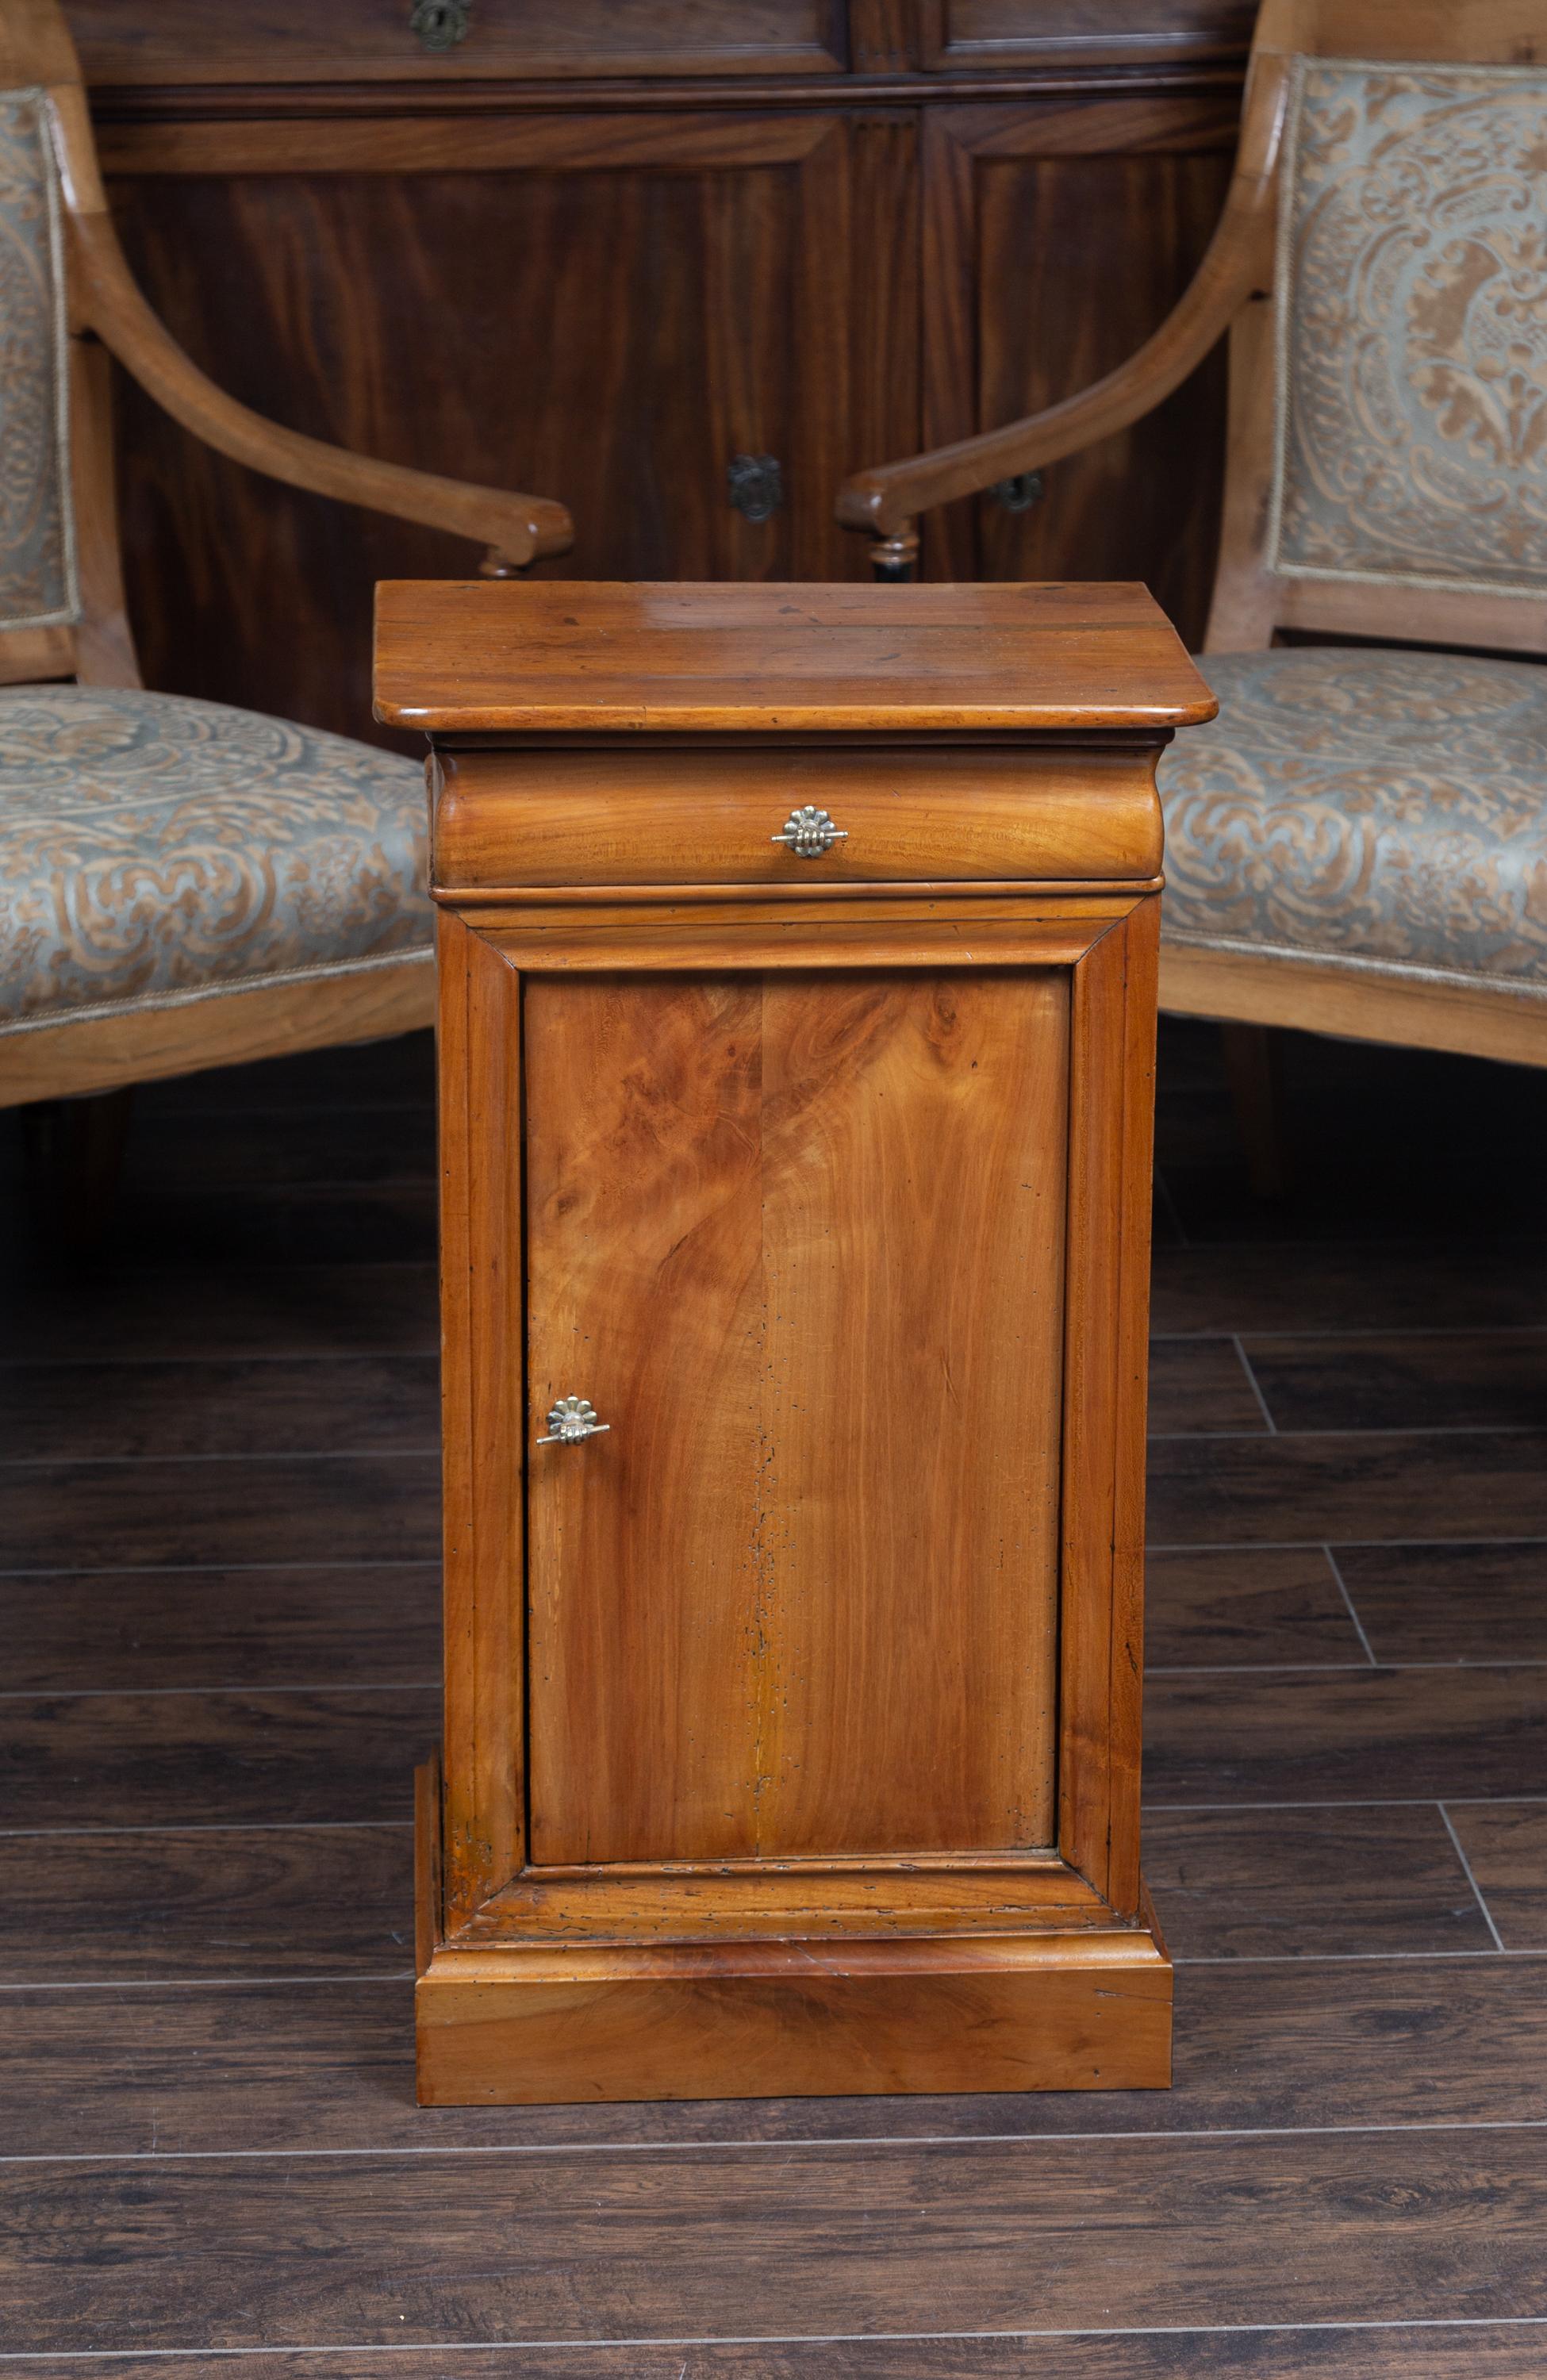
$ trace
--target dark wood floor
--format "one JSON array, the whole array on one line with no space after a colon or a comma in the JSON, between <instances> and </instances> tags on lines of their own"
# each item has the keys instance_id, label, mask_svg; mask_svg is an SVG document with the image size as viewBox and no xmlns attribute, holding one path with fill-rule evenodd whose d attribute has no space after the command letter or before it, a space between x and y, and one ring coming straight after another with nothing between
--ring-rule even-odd
<instances>
[{"instance_id":1,"label":"dark wood floor","mask_svg":"<svg viewBox=\"0 0 1547 2380\"><path fill-rule=\"evenodd\" d=\"M1525 1073L1306 1043L1291 1052L1297 1192L1270 1210L1247 1194L1208 1031L1166 1031L1156 1276L1148 1866L1178 1965L1177 2085L1170 2095L418 2113L411 2103L408 1775L436 1730L435 1337L428 1047L418 1041L197 1081L141 1099L117 1237L92 1273L42 1278L17 1228L8 1236L0 1553L6 1593L0 1860L0 2374L524 2380L1143 2380L1246 2373L1260 2380L1534 2380L1547 2366L1547 1088Z\"/></svg>"}]
</instances>

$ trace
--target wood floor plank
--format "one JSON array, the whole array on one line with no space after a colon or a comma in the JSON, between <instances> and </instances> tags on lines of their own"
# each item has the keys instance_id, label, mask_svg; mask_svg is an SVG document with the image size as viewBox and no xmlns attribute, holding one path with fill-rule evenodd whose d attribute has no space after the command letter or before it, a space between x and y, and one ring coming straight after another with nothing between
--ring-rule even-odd
<instances>
[{"instance_id":1,"label":"wood floor plank","mask_svg":"<svg viewBox=\"0 0 1547 2380\"><path fill-rule=\"evenodd\" d=\"M1449 1815L1475 1878L1506 1950L1547 1949L1547 1803L1541 1803L1455 1808Z\"/></svg>"},{"instance_id":2,"label":"wood floor plank","mask_svg":"<svg viewBox=\"0 0 1547 2380\"><path fill-rule=\"evenodd\" d=\"M1157 1333L1397 1330L1419 1322L1432 1330L1547 1325L1547 1242L1539 1235L1504 1239L1431 1238L1398 1245L1156 1245L1151 1318Z\"/></svg>"},{"instance_id":3,"label":"wood floor plank","mask_svg":"<svg viewBox=\"0 0 1547 2380\"><path fill-rule=\"evenodd\" d=\"M433 1356L414 1354L349 1357L0 1364L0 1442L6 1463L274 1453L435 1451L439 1442L438 1366Z\"/></svg>"},{"instance_id":4,"label":"wood floor plank","mask_svg":"<svg viewBox=\"0 0 1547 2380\"><path fill-rule=\"evenodd\" d=\"M1334 1548L1336 1562L1377 1658L1393 1662L1517 1659L1547 1661L1547 1542L1511 1545L1361 1546Z\"/></svg>"},{"instance_id":5,"label":"wood floor plank","mask_svg":"<svg viewBox=\"0 0 1547 2380\"><path fill-rule=\"evenodd\" d=\"M439 1345L434 1261L258 1267L239 1265L228 1258L195 1268L186 1263L100 1268L52 1275L34 1264L25 1278L0 1283L0 1346L12 1360L46 1354L56 1360L274 1357L386 1353L433 1354Z\"/></svg>"},{"instance_id":6,"label":"wood floor plank","mask_svg":"<svg viewBox=\"0 0 1547 2380\"><path fill-rule=\"evenodd\" d=\"M1265 1431L1268 1426L1233 1341L1226 1339L1157 1340L1151 1348L1149 1427L1151 1434L1222 1431Z\"/></svg>"},{"instance_id":7,"label":"wood floor plank","mask_svg":"<svg viewBox=\"0 0 1547 2380\"><path fill-rule=\"evenodd\" d=\"M1129 2327L1380 2319L1399 2304L1408 2315L1547 2316L1547 2162L1536 2130L1232 2138L1176 2136L1078 2142L953 2143L944 2146L786 2147L777 2158L738 2150L643 2151L618 2162L563 2154L254 2159L222 2174L205 2160L11 2167L0 2174L0 2324L15 2350L239 2346L714 2336L965 2329Z\"/></svg>"},{"instance_id":8,"label":"wood floor plank","mask_svg":"<svg viewBox=\"0 0 1547 2380\"><path fill-rule=\"evenodd\" d=\"M47 2151L57 2155L323 2149L420 2151L460 2146L588 2144L599 2153L640 2143L1050 2136L1385 2124L1547 2122L1547 1961L1489 1958L1182 1966L1177 1974L1175 2083L1169 2092L663 2103L580 2107L420 2110L413 2103L411 1981L104 1991L11 1991L0 2002L0 2156ZM384 1930L407 1918L407 1887L396 1867L377 1880L380 1964L390 1967L402 1949ZM293 1954L269 1932L275 1964ZM207 1897L210 1879L197 1873L193 1891Z\"/></svg>"},{"instance_id":9,"label":"wood floor plank","mask_svg":"<svg viewBox=\"0 0 1547 2380\"><path fill-rule=\"evenodd\" d=\"M1340 1338L1309 1336L1248 1339L1245 1351L1278 1429L1290 1430L1547 1427L1547 1330L1503 1330Z\"/></svg>"},{"instance_id":10,"label":"wood floor plank","mask_svg":"<svg viewBox=\"0 0 1547 2380\"><path fill-rule=\"evenodd\" d=\"M0 1970L9 1985L107 1985L174 1979L397 1973L412 1966L411 1832L407 1825L234 1829L214 1823L181 1831L0 1837ZM85 2007L88 1995L73 1987L64 1996L70 2007ZM0 1996L0 2037L6 2029L9 1993Z\"/></svg>"},{"instance_id":11,"label":"wood floor plank","mask_svg":"<svg viewBox=\"0 0 1547 2380\"><path fill-rule=\"evenodd\" d=\"M14 1693L266 1686L422 1683L438 1677L441 1660L440 1565L422 1561L272 1568L45 1572L0 1582L6 1608L6 1690Z\"/></svg>"},{"instance_id":12,"label":"wood floor plank","mask_svg":"<svg viewBox=\"0 0 1547 2380\"><path fill-rule=\"evenodd\" d=\"M1540 2380L1544 2351L1541 2330L1531 2325L1476 2323L1463 2316L1453 2329L1441 2323L1395 2330L1343 2326L1258 2332L1188 2330L1092 2336L1009 2334L1002 2337L760 2340L743 2345L488 2347L456 2341L433 2350L356 2350L348 2358L348 2374L395 2380ZM135 2380L331 2380L340 2360L335 2352L140 2356L119 2367ZM6 2365L22 2380L81 2380L83 2365L65 2359L23 2357Z\"/></svg>"},{"instance_id":13,"label":"wood floor plank","mask_svg":"<svg viewBox=\"0 0 1547 2380\"><path fill-rule=\"evenodd\" d=\"M1491 1935L1438 1806L1398 1806L1383 1808L1152 1812L1145 1820L1144 1868L1172 1954L1178 1958L1376 1954L1492 1949Z\"/></svg>"},{"instance_id":14,"label":"wood floor plank","mask_svg":"<svg viewBox=\"0 0 1547 2380\"><path fill-rule=\"evenodd\" d=\"M1364 1648L1324 1549L1316 1546L1151 1552L1147 1565L1146 1616L1147 1659L1151 1667L1309 1663L1344 1664L1366 1660Z\"/></svg>"},{"instance_id":15,"label":"wood floor plank","mask_svg":"<svg viewBox=\"0 0 1547 2380\"><path fill-rule=\"evenodd\" d=\"M1526 1796L1540 1791L1547 1773L1547 1693L1541 1669L1454 1669L1155 1677L1147 1682L1145 1792L1151 1809L1179 1803L1297 1803Z\"/></svg>"},{"instance_id":16,"label":"wood floor plank","mask_svg":"<svg viewBox=\"0 0 1547 2380\"><path fill-rule=\"evenodd\" d=\"M439 1459L430 1454L41 1463L10 1472L0 1505L0 1571L351 1560L435 1559L439 1550Z\"/></svg>"},{"instance_id":17,"label":"wood floor plank","mask_svg":"<svg viewBox=\"0 0 1547 2380\"><path fill-rule=\"evenodd\" d=\"M1547 1431L1460 1433L1454 1437L1409 1433L1153 1441L1149 1466L1149 1534L1155 1547L1262 1541L1431 1539L1547 1536Z\"/></svg>"},{"instance_id":18,"label":"wood floor plank","mask_svg":"<svg viewBox=\"0 0 1547 2380\"><path fill-rule=\"evenodd\" d=\"M321 1688L307 1691L72 1694L0 1700L0 1828L68 1829L84 1827L186 1825L217 1816L230 1824L272 1825L397 1819L411 1815L411 1767L429 1755L439 1730L440 1690L430 1685L370 1691Z\"/></svg>"}]
</instances>

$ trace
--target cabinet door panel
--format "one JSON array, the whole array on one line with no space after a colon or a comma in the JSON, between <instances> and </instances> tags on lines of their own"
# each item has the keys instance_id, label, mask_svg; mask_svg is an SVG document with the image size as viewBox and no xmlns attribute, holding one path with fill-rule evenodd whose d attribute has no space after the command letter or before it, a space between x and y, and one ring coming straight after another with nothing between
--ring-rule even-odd
<instances>
[{"instance_id":1,"label":"cabinet door panel","mask_svg":"<svg viewBox=\"0 0 1547 2380\"><path fill-rule=\"evenodd\" d=\"M115 210L140 281L176 336L222 385L275 420L386 460L559 498L576 523L573 550L539 566L557 578L864 578L867 542L837 528L831 507L845 471L917 444L913 141L905 120L783 113L522 116L119 127L104 138ZM273 485L200 446L127 382L121 385L121 477L130 607L148 682L417 748L370 723L370 625L372 583L382 577L466 577L479 559L468 542ZM772 455L782 465L784 501L763 520L732 507L727 472L735 455Z\"/></svg>"},{"instance_id":2,"label":"cabinet door panel","mask_svg":"<svg viewBox=\"0 0 1547 2380\"><path fill-rule=\"evenodd\" d=\"M530 1856L537 1864L1040 1847L1053 1835L1054 1671L1068 1034L1067 979L1056 970L822 977L530 979L526 991L530 1438L557 1396L590 1396L611 1429L583 1445L534 1449L529 1472Z\"/></svg>"},{"instance_id":3,"label":"cabinet door panel","mask_svg":"<svg viewBox=\"0 0 1547 2380\"><path fill-rule=\"evenodd\" d=\"M1030 415L1088 386L1133 355L1175 307L1203 255L1224 203L1236 140L1236 98L1159 96L935 110L928 135L925 299L927 443L943 443ZM1013 512L993 495L927 516L925 556L932 577L1139 580L1150 586L1189 643L1201 637L1216 551L1224 435L1223 346L1171 398L1128 430L1047 468L1041 501Z\"/></svg>"}]
</instances>

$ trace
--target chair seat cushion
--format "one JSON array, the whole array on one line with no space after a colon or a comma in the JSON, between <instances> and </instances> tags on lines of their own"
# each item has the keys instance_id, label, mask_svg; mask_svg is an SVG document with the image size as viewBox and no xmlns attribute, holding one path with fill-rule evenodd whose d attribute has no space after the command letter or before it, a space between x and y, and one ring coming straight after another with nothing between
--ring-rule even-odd
<instances>
[{"instance_id":1,"label":"chair seat cushion","mask_svg":"<svg viewBox=\"0 0 1547 2380\"><path fill-rule=\"evenodd\" d=\"M425 892L425 800L422 771L414 761L273 718L204 701L133 690L31 685L0 689L0 1030L15 1031L89 1014L167 1004L272 981L396 963L430 950L432 912Z\"/></svg>"},{"instance_id":2,"label":"chair seat cushion","mask_svg":"<svg viewBox=\"0 0 1547 2380\"><path fill-rule=\"evenodd\" d=\"M1547 986L1547 667L1386 649L1304 649L1207 656L1200 665L1222 704L1217 721L1185 732L1163 757L1160 783L1166 826L1164 931L1173 941L1511 986Z\"/></svg>"}]
</instances>

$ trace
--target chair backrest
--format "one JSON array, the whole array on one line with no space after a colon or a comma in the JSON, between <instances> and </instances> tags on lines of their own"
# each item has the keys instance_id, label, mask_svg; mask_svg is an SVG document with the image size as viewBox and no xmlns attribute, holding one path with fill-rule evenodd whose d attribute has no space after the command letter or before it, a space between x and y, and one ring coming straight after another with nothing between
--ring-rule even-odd
<instances>
[{"instance_id":1,"label":"chair backrest","mask_svg":"<svg viewBox=\"0 0 1547 2380\"><path fill-rule=\"evenodd\" d=\"M1223 559L1208 640L1211 650L1262 646L1280 626L1432 642L1547 650L1547 0L1266 0L1259 23L1247 106L1281 113L1273 294L1249 305L1232 334L1231 435Z\"/></svg>"},{"instance_id":2,"label":"chair backrest","mask_svg":"<svg viewBox=\"0 0 1547 2380\"><path fill-rule=\"evenodd\" d=\"M0 626L14 630L75 625L80 614L69 446L68 333L58 177L40 87L0 92Z\"/></svg>"},{"instance_id":3,"label":"chair backrest","mask_svg":"<svg viewBox=\"0 0 1547 2380\"><path fill-rule=\"evenodd\" d=\"M0 683L79 676L88 682L123 686L140 683L124 603L113 470L110 363L99 340L70 329L71 221L75 209L104 205L79 64L58 0L0 0Z\"/></svg>"}]
</instances>

